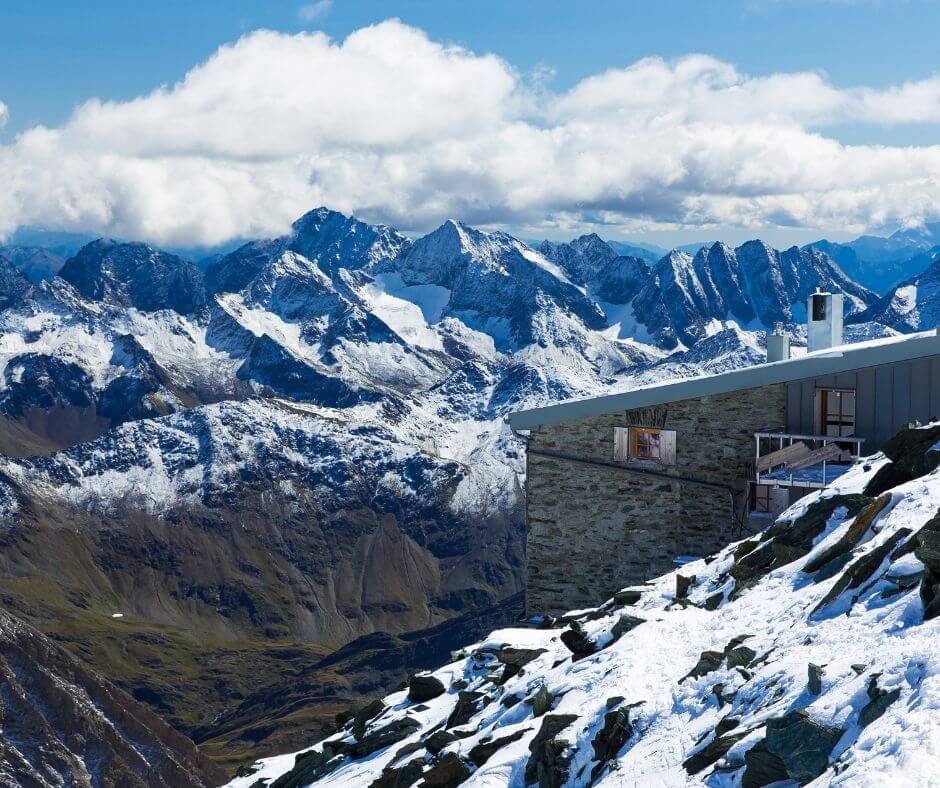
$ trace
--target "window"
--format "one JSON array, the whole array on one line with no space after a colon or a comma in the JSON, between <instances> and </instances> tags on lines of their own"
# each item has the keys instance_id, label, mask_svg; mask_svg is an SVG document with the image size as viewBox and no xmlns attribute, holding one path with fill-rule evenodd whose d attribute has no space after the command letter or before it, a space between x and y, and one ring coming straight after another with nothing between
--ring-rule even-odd
<instances>
[{"instance_id":1,"label":"window","mask_svg":"<svg viewBox=\"0 0 940 788\"><path fill-rule=\"evenodd\" d=\"M659 429L639 428L632 429L631 456L636 459L645 460L662 460L661 443L661 434Z\"/></svg>"},{"instance_id":2,"label":"window","mask_svg":"<svg viewBox=\"0 0 940 788\"><path fill-rule=\"evenodd\" d=\"M654 462L663 465L676 465L676 431L650 427L614 427L614 459L618 462L629 462L633 461Z\"/></svg>"},{"instance_id":3,"label":"window","mask_svg":"<svg viewBox=\"0 0 940 788\"><path fill-rule=\"evenodd\" d=\"M856 401L855 392L851 390L821 389L820 394L820 416L821 434L827 436L846 437L854 435L855 427L855 407Z\"/></svg>"}]
</instances>

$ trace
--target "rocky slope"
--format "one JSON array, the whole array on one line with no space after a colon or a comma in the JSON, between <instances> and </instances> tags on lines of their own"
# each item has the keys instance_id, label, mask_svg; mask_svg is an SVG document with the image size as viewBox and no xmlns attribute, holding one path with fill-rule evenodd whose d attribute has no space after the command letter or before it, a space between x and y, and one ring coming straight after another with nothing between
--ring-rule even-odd
<instances>
[{"instance_id":1,"label":"rocky slope","mask_svg":"<svg viewBox=\"0 0 940 788\"><path fill-rule=\"evenodd\" d=\"M4 785L40 788L68 785L83 788L165 785L193 788L217 785L223 774L200 754L192 742L168 726L145 705L137 702L83 665L80 661L31 627L0 609L0 685L3 689L0 707L0 780Z\"/></svg>"},{"instance_id":2,"label":"rocky slope","mask_svg":"<svg viewBox=\"0 0 940 788\"><path fill-rule=\"evenodd\" d=\"M529 622L528 627L497 630L433 672L413 675L407 688L359 710L338 733L299 752L259 762L230 785L280 788L313 785L554 785L686 784L715 786L931 784L937 774L940 667L935 650L940 607L940 457L935 450L940 426L905 430L829 488L802 499L761 534L640 586L623 590L596 608Z\"/></svg>"}]
</instances>

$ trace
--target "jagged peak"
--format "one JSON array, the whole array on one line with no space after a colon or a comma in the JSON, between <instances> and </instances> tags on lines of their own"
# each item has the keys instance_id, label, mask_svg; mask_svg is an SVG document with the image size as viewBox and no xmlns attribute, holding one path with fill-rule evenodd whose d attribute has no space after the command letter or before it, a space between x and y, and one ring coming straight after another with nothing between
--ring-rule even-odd
<instances>
[{"instance_id":1,"label":"jagged peak","mask_svg":"<svg viewBox=\"0 0 940 788\"><path fill-rule=\"evenodd\" d=\"M743 243L734 249L737 254L745 253L747 254L762 253L772 258L776 253L775 249L761 239L752 239Z\"/></svg>"}]
</instances>

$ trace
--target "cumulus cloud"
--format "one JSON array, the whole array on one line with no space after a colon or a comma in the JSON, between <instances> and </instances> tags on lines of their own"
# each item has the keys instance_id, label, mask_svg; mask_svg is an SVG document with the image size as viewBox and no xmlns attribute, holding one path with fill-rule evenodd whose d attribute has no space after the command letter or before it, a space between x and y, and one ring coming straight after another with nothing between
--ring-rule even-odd
<instances>
[{"instance_id":1,"label":"cumulus cloud","mask_svg":"<svg viewBox=\"0 0 940 788\"><path fill-rule=\"evenodd\" d=\"M902 147L841 144L829 131L840 124L940 123L940 76L878 90L870 87L836 88L817 72L745 75L732 64L699 54L672 61L651 58L589 77L562 94L548 90L543 72L526 77L499 58L436 42L415 28L393 20L356 31L340 42L319 33L284 34L260 30L220 49L178 83L126 102L89 101L79 107L61 128L30 128L0 150L0 235L24 223L97 232L170 244L211 244L241 236L282 232L294 217L319 203L412 230L424 230L448 216L536 231L554 226L579 230L597 222L627 230L730 224L755 227L781 225L860 229L936 218L940 204L940 146Z\"/></svg>"}]
</instances>

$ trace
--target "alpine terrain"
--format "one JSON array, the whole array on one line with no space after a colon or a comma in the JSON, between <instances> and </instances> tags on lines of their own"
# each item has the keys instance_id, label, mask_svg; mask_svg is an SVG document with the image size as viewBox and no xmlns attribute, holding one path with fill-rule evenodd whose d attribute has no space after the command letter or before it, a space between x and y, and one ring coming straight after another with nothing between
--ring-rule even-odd
<instances>
[{"instance_id":1,"label":"alpine terrain","mask_svg":"<svg viewBox=\"0 0 940 788\"><path fill-rule=\"evenodd\" d=\"M594 608L529 620L522 626L499 629L455 654L446 666L413 675L406 688L354 710L337 733L300 751L260 761L231 783L231 787L333 785L393 786L408 785L699 785L753 788L770 785L934 785L940 748L940 667L935 646L940 625L940 480L939 425L905 430L830 487L801 499L761 534L639 586L626 588Z\"/></svg>"},{"instance_id":2,"label":"alpine terrain","mask_svg":"<svg viewBox=\"0 0 940 788\"><path fill-rule=\"evenodd\" d=\"M533 245L451 220L419 239L320 207L301 217L284 237L254 240L200 264L142 243L97 239L66 255L54 278L35 274L57 251L0 250L0 593L5 610L60 645L81 662L190 739L229 773L262 755L295 750L332 729L336 713L393 688L415 670L439 664L449 652L517 618L523 606L523 446L502 419L517 408L753 364L764 359L763 332L777 321L787 324L799 345L806 296L819 286L843 290L853 321L849 339L911 330L886 314L878 295L849 278L829 256L816 249L775 250L760 242L670 252L654 262L623 254L596 236Z\"/></svg>"}]
</instances>

